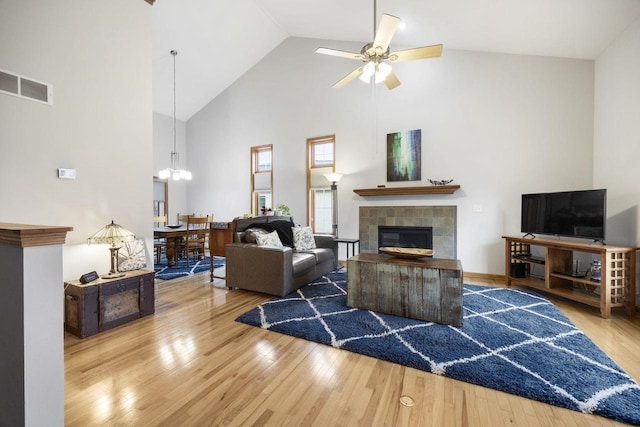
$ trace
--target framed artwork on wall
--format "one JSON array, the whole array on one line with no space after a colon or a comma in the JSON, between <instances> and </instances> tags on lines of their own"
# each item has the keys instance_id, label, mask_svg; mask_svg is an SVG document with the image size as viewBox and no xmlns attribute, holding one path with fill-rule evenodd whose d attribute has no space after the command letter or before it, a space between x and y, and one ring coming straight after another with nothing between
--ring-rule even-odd
<instances>
[{"instance_id":1,"label":"framed artwork on wall","mask_svg":"<svg viewBox=\"0 0 640 427\"><path fill-rule=\"evenodd\" d=\"M406 131L387 134L387 181L421 181L421 129L416 130Z\"/></svg>"},{"instance_id":2,"label":"framed artwork on wall","mask_svg":"<svg viewBox=\"0 0 640 427\"><path fill-rule=\"evenodd\" d=\"M144 239L137 239L131 242L123 242L121 248L118 253L118 271L122 272L146 268L146 257Z\"/></svg>"}]
</instances>

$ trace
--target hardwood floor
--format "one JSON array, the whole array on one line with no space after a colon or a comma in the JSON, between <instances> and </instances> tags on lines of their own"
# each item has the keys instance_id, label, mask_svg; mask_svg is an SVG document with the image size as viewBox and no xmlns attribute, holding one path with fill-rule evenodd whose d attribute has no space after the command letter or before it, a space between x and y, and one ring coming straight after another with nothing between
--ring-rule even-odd
<instances>
[{"instance_id":1,"label":"hardwood floor","mask_svg":"<svg viewBox=\"0 0 640 427\"><path fill-rule=\"evenodd\" d=\"M65 424L69 426L198 426L219 425L242 426L469 426L610 426L619 424L601 417L583 414L329 347L234 322L237 316L271 298L240 290L226 291L222 279L210 284L207 272L190 278L156 282L156 314L85 339L65 334ZM640 379L640 317L629 318L617 310L610 320L601 319L594 310L580 304L554 299L558 307L602 349L634 378ZM465 283L501 285L499 281L466 276ZM415 407L406 407L399 403L400 395L410 395L415 401Z\"/></svg>"}]
</instances>

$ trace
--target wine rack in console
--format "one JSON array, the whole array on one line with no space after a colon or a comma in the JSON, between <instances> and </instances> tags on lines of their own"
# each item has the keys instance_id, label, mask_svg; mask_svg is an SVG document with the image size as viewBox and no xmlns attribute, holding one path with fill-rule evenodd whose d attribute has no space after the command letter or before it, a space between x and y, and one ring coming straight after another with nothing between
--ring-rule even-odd
<instances>
[{"instance_id":1,"label":"wine rack in console","mask_svg":"<svg viewBox=\"0 0 640 427\"><path fill-rule=\"evenodd\" d=\"M604 245L546 239L503 236L505 240L505 269L508 286L515 284L533 288L591 306L599 308L602 318L609 318L613 307L624 307L630 316L635 315L635 290L636 254L637 248L633 247ZM600 280L594 280L587 275L574 274L574 253L587 253L600 260L601 266ZM542 255L533 256L531 250L534 246ZM543 270L541 274L532 274L537 271Z\"/></svg>"}]
</instances>

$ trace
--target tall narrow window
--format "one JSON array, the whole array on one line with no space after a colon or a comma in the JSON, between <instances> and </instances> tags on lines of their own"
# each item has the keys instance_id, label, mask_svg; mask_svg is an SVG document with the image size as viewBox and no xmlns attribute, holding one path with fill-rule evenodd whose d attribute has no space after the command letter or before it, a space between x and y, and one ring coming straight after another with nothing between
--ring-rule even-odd
<instances>
[{"instance_id":1,"label":"tall narrow window","mask_svg":"<svg viewBox=\"0 0 640 427\"><path fill-rule=\"evenodd\" d=\"M253 215L260 215L262 209L272 209L272 198L273 181L272 172L273 168L272 161L272 145L259 146L251 147L251 181L252 185L251 196L251 210Z\"/></svg>"},{"instance_id":2,"label":"tall narrow window","mask_svg":"<svg viewBox=\"0 0 640 427\"><path fill-rule=\"evenodd\" d=\"M315 233L332 234L332 214L333 210L332 201L331 185L324 175L335 171L335 135L307 139L307 149L308 153L307 170L308 206L308 222Z\"/></svg>"}]
</instances>

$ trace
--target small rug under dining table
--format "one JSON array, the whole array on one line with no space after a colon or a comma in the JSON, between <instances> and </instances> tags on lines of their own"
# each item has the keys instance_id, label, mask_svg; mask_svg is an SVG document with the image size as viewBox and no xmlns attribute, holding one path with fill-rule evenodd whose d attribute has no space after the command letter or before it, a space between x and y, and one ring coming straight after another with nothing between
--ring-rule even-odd
<instances>
[{"instance_id":1,"label":"small rug under dining table","mask_svg":"<svg viewBox=\"0 0 640 427\"><path fill-rule=\"evenodd\" d=\"M180 258L175 263L170 266L167 266L166 257L163 256L160 263L154 264L155 278L163 280L170 280L178 278L185 277L210 270L210 266L209 264L210 260L209 256L199 260L193 260L193 257L187 266L187 258ZM219 277L224 277L225 258L223 257L213 256L214 268L214 272Z\"/></svg>"}]
</instances>

